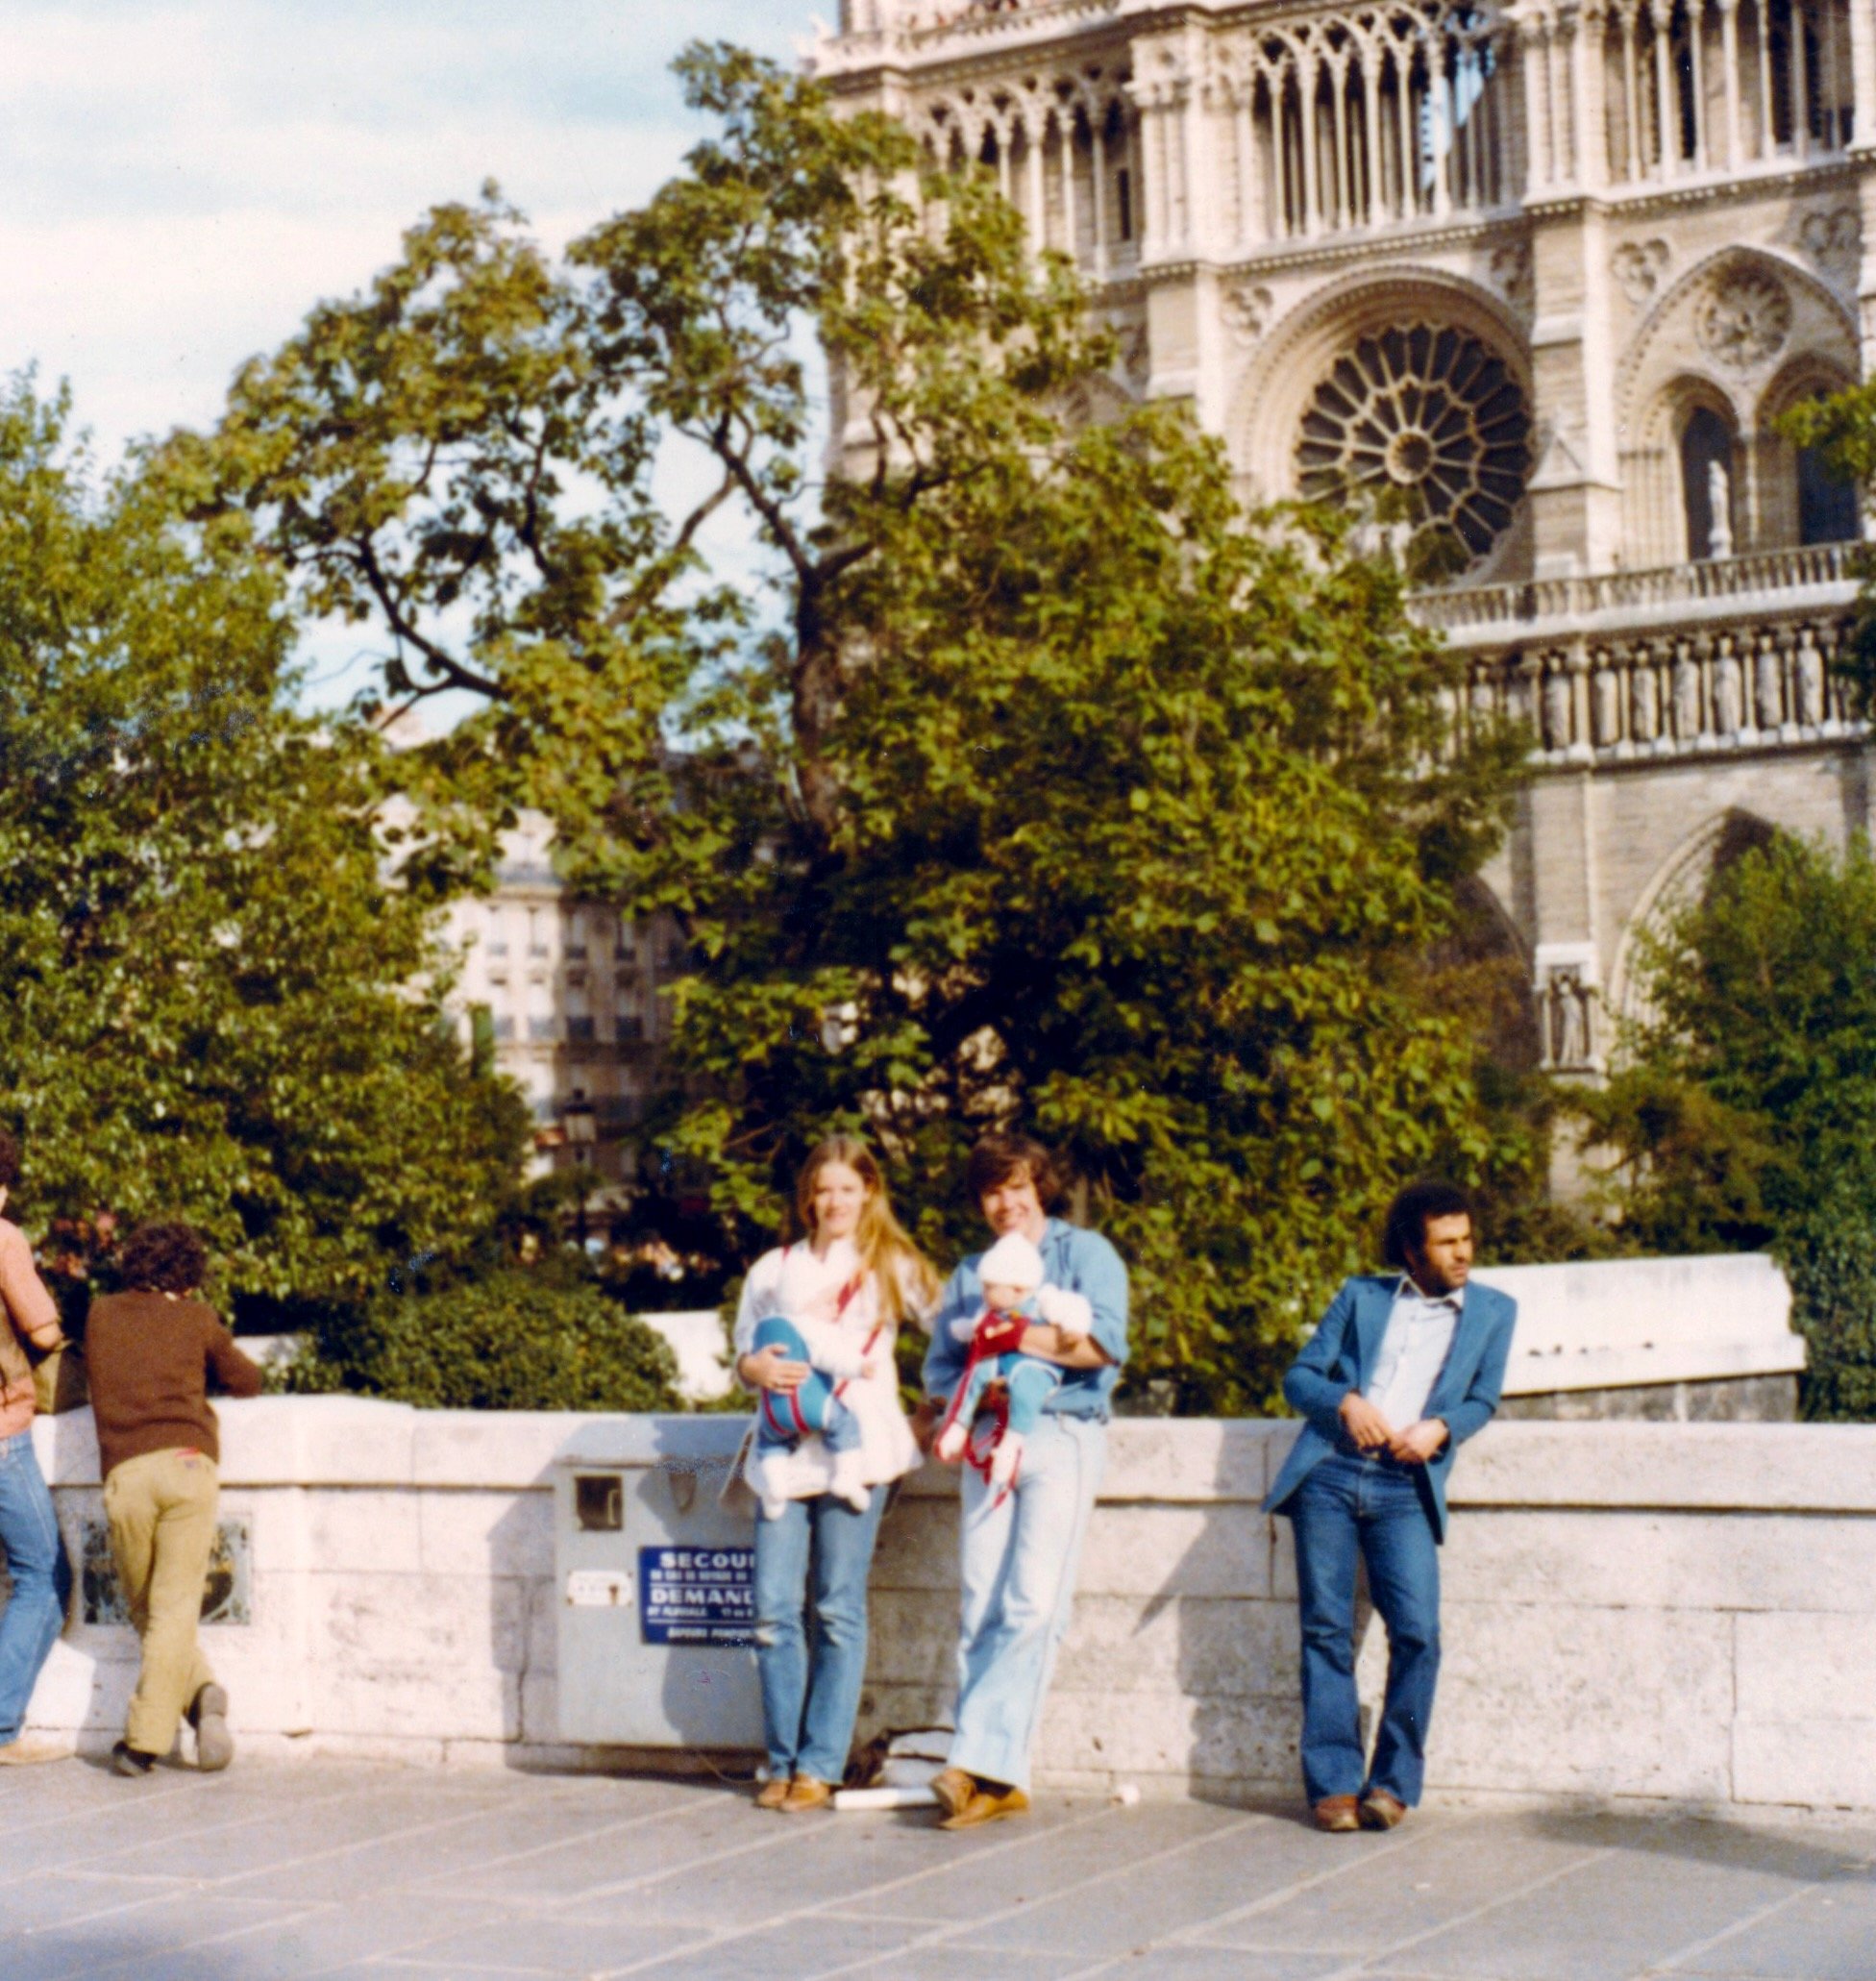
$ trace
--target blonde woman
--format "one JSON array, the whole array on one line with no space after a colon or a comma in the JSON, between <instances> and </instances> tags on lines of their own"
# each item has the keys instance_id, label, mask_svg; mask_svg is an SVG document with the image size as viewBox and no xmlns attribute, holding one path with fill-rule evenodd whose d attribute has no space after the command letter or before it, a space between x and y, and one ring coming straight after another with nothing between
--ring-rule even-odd
<instances>
[{"instance_id":1,"label":"blonde woman","mask_svg":"<svg viewBox=\"0 0 1876 1981\"><path fill-rule=\"evenodd\" d=\"M788 1398L813 1375L813 1366L777 1346L755 1347L758 1325L779 1315L807 1338L844 1344L843 1365L858 1372L843 1382L840 1401L859 1421L858 1495L852 1494L845 1463L812 1431L764 1461L764 1509L756 1522L755 1635L770 1774L757 1805L791 1814L827 1806L844 1771L864 1676L867 1646L867 1578L889 1482L919 1464L920 1451L900 1403L893 1346L900 1325L921 1323L936 1300L937 1276L895 1220L876 1160L860 1141L837 1135L817 1146L800 1172L794 1211L803 1238L758 1258L745 1284L734 1335L736 1375L747 1389Z\"/></svg>"}]
</instances>

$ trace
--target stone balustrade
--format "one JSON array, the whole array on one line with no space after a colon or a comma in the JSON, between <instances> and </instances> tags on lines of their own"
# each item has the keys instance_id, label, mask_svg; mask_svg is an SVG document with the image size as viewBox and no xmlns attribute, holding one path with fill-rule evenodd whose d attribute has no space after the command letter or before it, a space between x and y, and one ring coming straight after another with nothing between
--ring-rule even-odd
<instances>
[{"instance_id":1,"label":"stone balustrade","mask_svg":"<svg viewBox=\"0 0 1876 1981\"><path fill-rule=\"evenodd\" d=\"M1781 1806L1876 1806L1876 1426L1501 1423L1469 1445L1455 1472L1453 1537L1445 1550L1444 1674L1431 1749L1430 1795L1666 1802L1734 1813ZM224 1515L247 1539L243 1600L205 1635L248 1753L325 1751L496 1765L685 1765L686 1755L577 1748L558 1735L552 1481L555 1458L597 1424L583 1417L429 1412L347 1399L267 1399L224 1406ZM1296 1427L1282 1422L1132 1421L1118 1424L1040 1745L1044 1783L1219 1796L1296 1793L1296 1625L1288 1527L1258 1509ZM885 1526L874 1585L874 1640L862 1728L923 1723L946 1710L955 1613L955 1475L931 1467L908 1482ZM57 1648L34 1700L33 1723L104 1746L118 1727L135 1663L128 1630L80 1620ZM40 1422L34 1432L70 1544L81 1549L99 1520L96 1452L87 1412ZM611 1420L625 1464L725 1462L742 1427L735 1417ZM1367 1628L1360 1673L1370 1697L1380 1678L1381 1632Z\"/></svg>"},{"instance_id":2,"label":"stone balustrade","mask_svg":"<svg viewBox=\"0 0 1876 1981\"><path fill-rule=\"evenodd\" d=\"M1459 645L1497 643L1510 639L1561 637L1597 629L1604 620L1633 628L1638 616L1666 614L1679 619L1738 615L1744 610L1816 608L1816 605L1847 606L1856 595L1855 544L1836 542L1642 569L1422 593L1412 602L1415 617Z\"/></svg>"},{"instance_id":3,"label":"stone balustrade","mask_svg":"<svg viewBox=\"0 0 1876 1981\"><path fill-rule=\"evenodd\" d=\"M1555 764L1699 754L1830 740L1863 732L1847 714L1843 682L1831 670L1844 632L1839 620L1801 621L1525 649L1512 656L1473 661L1467 705L1475 720L1507 717L1526 723L1538 736L1542 759Z\"/></svg>"}]
</instances>

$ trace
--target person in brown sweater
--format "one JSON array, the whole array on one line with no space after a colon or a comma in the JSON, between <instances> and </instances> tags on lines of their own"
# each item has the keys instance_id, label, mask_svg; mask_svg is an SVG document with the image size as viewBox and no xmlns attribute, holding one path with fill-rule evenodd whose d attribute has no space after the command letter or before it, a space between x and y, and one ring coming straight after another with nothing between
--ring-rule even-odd
<instances>
[{"instance_id":1,"label":"person in brown sweater","mask_svg":"<svg viewBox=\"0 0 1876 1981\"><path fill-rule=\"evenodd\" d=\"M224 1770L234 1755L226 1692L214 1679L198 1644L198 1624L218 1504L218 1430L206 1392L211 1375L230 1396L252 1397L261 1390L261 1372L237 1347L212 1308L197 1297L207 1261L202 1239L189 1226L166 1222L142 1226L125 1243L118 1266L126 1290L93 1301L86 1326L86 1358L104 1480L104 1501L117 1574L142 1646L141 1669L111 1765L120 1775L142 1776L170 1750L185 1712L196 1733L198 1768Z\"/></svg>"}]
</instances>

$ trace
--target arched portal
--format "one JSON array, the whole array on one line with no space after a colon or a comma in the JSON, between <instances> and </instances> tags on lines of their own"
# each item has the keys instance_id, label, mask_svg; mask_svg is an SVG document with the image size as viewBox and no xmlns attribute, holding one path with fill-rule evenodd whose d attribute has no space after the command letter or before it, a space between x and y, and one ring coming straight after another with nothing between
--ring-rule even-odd
<instances>
[{"instance_id":1,"label":"arched portal","mask_svg":"<svg viewBox=\"0 0 1876 1981\"><path fill-rule=\"evenodd\" d=\"M1716 880L1748 852L1768 845L1776 836L1776 829L1765 819L1740 808L1730 808L1706 822L1669 855L1640 897L1618 942L1611 981L1611 1003L1620 1025L1631 1028L1645 1024L1654 1016L1648 997L1651 955L1682 914L1704 898ZM1619 1056L1620 1032L1614 1043Z\"/></svg>"}]
</instances>

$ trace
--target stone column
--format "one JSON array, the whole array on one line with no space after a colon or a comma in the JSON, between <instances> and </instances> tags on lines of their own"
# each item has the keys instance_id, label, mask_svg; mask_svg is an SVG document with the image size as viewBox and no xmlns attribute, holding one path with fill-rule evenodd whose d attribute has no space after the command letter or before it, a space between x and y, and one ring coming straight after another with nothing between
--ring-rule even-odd
<instances>
[{"instance_id":1,"label":"stone column","mask_svg":"<svg viewBox=\"0 0 1876 1981\"><path fill-rule=\"evenodd\" d=\"M1720 142L1720 164L1729 170L1740 163L1738 10L1738 0L1717 0L1721 26L1724 105Z\"/></svg>"},{"instance_id":2,"label":"stone column","mask_svg":"<svg viewBox=\"0 0 1876 1981\"><path fill-rule=\"evenodd\" d=\"M1514 15L1522 73L1526 140L1526 171L1523 191L1526 198L1548 188L1557 178L1548 71L1548 18L1534 11Z\"/></svg>"}]
</instances>

